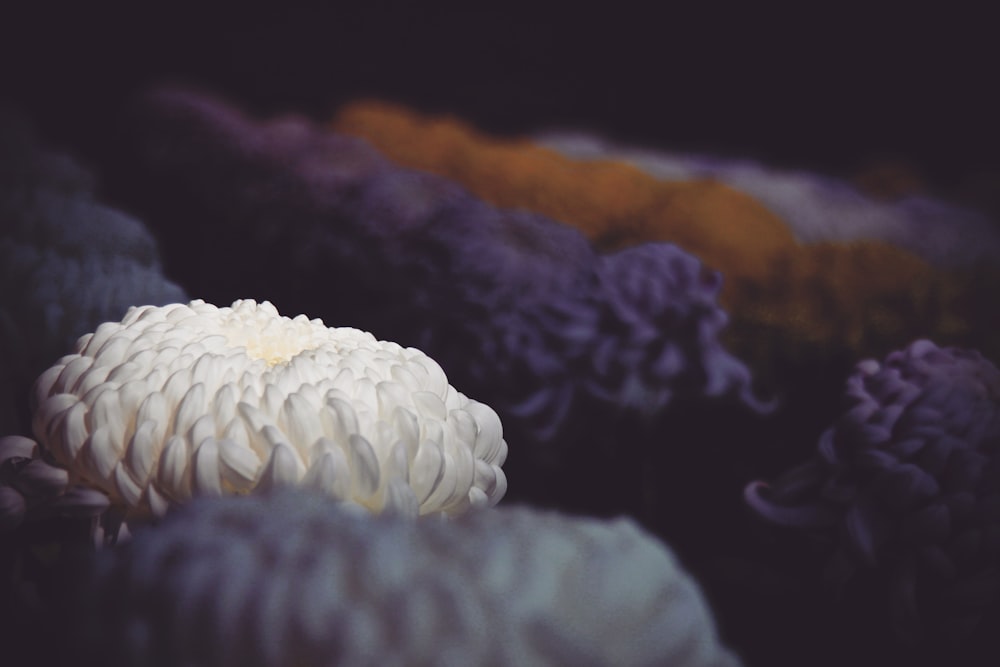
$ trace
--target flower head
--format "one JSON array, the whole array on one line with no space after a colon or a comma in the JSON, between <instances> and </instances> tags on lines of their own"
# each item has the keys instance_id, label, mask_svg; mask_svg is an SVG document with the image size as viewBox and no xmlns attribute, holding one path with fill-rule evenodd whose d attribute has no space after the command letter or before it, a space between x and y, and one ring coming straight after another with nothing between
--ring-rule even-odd
<instances>
[{"instance_id":1,"label":"flower head","mask_svg":"<svg viewBox=\"0 0 1000 667\"><path fill-rule=\"evenodd\" d=\"M270 665L304 664L605 665L671 664L689 667L735 667L740 661L720 644L710 611L696 584L667 549L627 518L613 521L573 518L521 507L474 513L451 522L412 522L389 516L358 516L317 495L291 490L266 496L197 499L158 525L138 532L126 547L103 553L78 596L80 606L67 633L79 654L107 666L151 663Z\"/></svg>"},{"instance_id":2,"label":"flower head","mask_svg":"<svg viewBox=\"0 0 1000 667\"><path fill-rule=\"evenodd\" d=\"M884 572L889 583L892 620L899 634L913 640L921 629L961 638L974 629L982 617L1000 612L1000 370L976 351L941 347L922 339L888 356L883 364L871 359L859 363L844 392L851 408L820 437L816 459L788 473L771 487L758 481L747 488L746 498L759 515L773 522L806 530L832 545L826 568L826 582L839 589L862 570Z\"/></svg>"},{"instance_id":3,"label":"flower head","mask_svg":"<svg viewBox=\"0 0 1000 667\"><path fill-rule=\"evenodd\" d=\"M304 484L377 512L387 508L409 515L432 513L458 514L469 508L495 504L505 493L506 481L501 469L507 450L498 416L488 406L469 399L450 385L441 367L420 351L375 339L371 334L350 328L327 328L319 319L281 317L271 303L242 300L222 309L198 300L189 303L131 308L121 322L107 322L78 340L75 353L64 357L38 378L35 388L34 432L43 449L76 480L99 489L129 512L164 514L170 505L198 495L240 494L280 484Z\"/></svg>"}]
</instances>

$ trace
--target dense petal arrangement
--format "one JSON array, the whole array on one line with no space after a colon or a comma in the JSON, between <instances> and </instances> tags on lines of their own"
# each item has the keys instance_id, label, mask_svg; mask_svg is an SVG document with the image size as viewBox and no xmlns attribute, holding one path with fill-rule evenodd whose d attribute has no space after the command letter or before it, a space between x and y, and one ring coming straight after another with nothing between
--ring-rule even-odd
<instances>
[{"instance_id":1,"label":"dense petal arrangement","mask_svg":"<svg viewBox=\"0 0 1000 667\"><path fill-rule=\"evenodd\" d=\"M80 597L78 613L69 615L72 653L105 665L164 664L273 666L290 664L341 665L401 664L414 665L659 665L736 667L740 660L720 645L710 612L698 588L670 552L628 520L600 521L513 507L471 514L451 522L409 522L388 516L371 517L348 512L320 496L291 490L266 496L198 500L137 535L126 547L103 553Z\"/></svg>"},{"instance_id":2,"label":"dense petal arrangement","mask_svg":"<svg viewBox=\"0 0 1000 667\"><path fill-rule=\"evenodd\" d=\"M189 303L131 308L121 322L108 322L78 340L75 353L66 356L40 376L35 385L34 432L48 457L70 472L68 481L98 488L128 513L164 515L170 506L198 495L240 494L284 484L305 484L377 512L386 509L408 515L435 513L458 514L470 508L495 504L505 493L506 480L500 468L508 452L495 411L453 389L438 364L418 350L375 339L371 334L350 328L327 328L319 319L281 317L271 303L242 300L225 309L197 300Z\"/></svg>"},{"instance_id":3,"label":"dense petal arrangement","mask_svg":"<svg viewBox=\"0 0 1000 667\"><path fill-rule=\"evenodd\" d=\"M136 114L135 149L123 178L123 196L130 196L163 223L163 236L178 235L177 220L204 220L197 232L230 245L242 242L219 271L196 285L199 291L223 295L230 284L332 319L349 322L384 337L422 348L438 360L454 381L498 409L506 428L525 448L516 465L534 466L532 441L580 447L579 431L591 433L593 442L617 437L614 421L630 407L624 375L644 378L642 410L656 412L678 396L694 399L712 396L736 405L749 396L747 370L718 342L716 333L720 309L697 261L669 261L684 254L679 248L659 243L642 252L666 258L647 279L659 296L648 304L642 292L616 283L633 279L596 253L579 231L534 213L493 208L443 177L397 168L363 141L328 132L292 117L261 124L210 98L183 91L161 90L147 97ZM654 372L638 367L667 347L684 355ZM192 265L213 267L213 259L192 257L199 250L183 242L183 252ZM615 357L613 371L593 366L598 349ZM586 458L580 455L559 473L562 483L576 483L571 467ZM259 266L284 257L284 270L261 274ZM662 310L673 310L675 321L666 327ZM754 409L762 408L758 401L743 401Z\"/></svg>"},{"instance_id":4,"label":"dense petal arrangement","mask_svg":"<svg viewBox=\"0 0 1000 667\"><path fill-rule=\"evenodd\" d=\"M183 290L162 275L156 240L139 221L94 199L95 176L67 155L41 148L28 124L13 114L0 113L0 320L0 399L0 433L27 432L27 397L32 380L54 360L69 350L76 339L105 321L120 319L128 307L139 304L162 304L188 300Z\"/></svg>"},{"instance_id":5,"label":"dense petal arrangement","mask_svg":"<svg viewBox=\"0 0 1000 667\"><path fill-rule=\"evenodd\" d=\"M976 351L939 347L924 339L887 356L883 364L871 359L858 364L845 389L849 409L820 438L815 459L789 472L771 486L758 481L746 489L746 500L759 515L773 523L804 530L828 546L825 581L839 591L864 572L881 572L889 590L891 618L897 633L911 641L935 636L959 643L982 626L987 634L1000 617L1000 370Z\"/></svg>"}]
</instances>

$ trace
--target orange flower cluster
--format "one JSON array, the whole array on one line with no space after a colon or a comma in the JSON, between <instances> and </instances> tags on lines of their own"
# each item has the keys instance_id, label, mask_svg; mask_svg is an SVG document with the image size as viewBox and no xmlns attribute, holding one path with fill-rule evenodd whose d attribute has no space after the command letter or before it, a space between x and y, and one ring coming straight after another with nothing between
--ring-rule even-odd
<instances>
[{"instance_id":1,"label":"orange flower cluster","mask_svg":"<svg viewBox=\"0 0 1000 667\"><path fill-rule=\"evenodd\" d=\"M396 163L448 177L495 206L532 210L580 229L603 251L650 241L672 241L725 275L721 301L734 319L729 342L737 353L765 367L778 356L788 361L804 355L846 352L851 356L881 355L922 335L944 344L976 345L990 353L977 331L997 330L1000 314L969 296L983 276L959 276L939 271L911 253L883 242L798 244L783 221L753 197L713 180L663 181L627 163L608 160L575 160L526 140L487 137L457 119L425 117L401 107L371 101L353 103L341 109L331 124L335 131L363 137Z\"/></svg>"}]
</instances>

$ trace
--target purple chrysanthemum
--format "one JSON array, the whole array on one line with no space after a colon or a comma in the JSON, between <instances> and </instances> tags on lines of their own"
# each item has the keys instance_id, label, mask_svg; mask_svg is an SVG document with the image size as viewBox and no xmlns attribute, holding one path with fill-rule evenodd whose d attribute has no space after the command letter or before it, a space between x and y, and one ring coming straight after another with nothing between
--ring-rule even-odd
<instances>
[{"instance_id":1,"label":"purple chrysanthemum","mask_svg":"<svg viewBox=\"0 0 1000 667\"><path fill-rule=\"evenodd\" d=\"M824 580L838 591L863 571L883 573L890 594L890 617L897 634L911 641L931 635L953 641L970 635L988 618L995 623L1000 613L1000 370L976 351L939 347L924 339L889 355L883 363L868 359L857 365L845 388L850 407L820 438L815 459L789 472L771 486L757 481L746 488L746 499L755 512L773 523L806 530L828 546Z\"/></svg>"}]
</instances>

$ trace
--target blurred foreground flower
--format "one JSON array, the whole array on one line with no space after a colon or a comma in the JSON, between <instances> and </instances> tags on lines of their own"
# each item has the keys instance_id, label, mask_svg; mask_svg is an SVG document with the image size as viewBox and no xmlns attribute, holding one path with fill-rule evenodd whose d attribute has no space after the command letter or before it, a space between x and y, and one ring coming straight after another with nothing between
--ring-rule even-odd
<instances>
[{"instance_id":1,"label":"blurred foreground flower","mask_svg":"<svg viewBox=\"0 0 1000 667\"><path fill-rule=\"evenodd\" d=\"M290 489L276 495L198 500L171 514L160 525L140 531L127 546L102 554L67 621L72 656L106 665L164 664L272 666L297 664L350 666L380 664L479 666L484 665L674 665L678 667L737 666L740 661L720 645L710 612L697 586L668 550L629 520L599 521L517 508L469 514L451 522L408 522L392 516L375 517L349 512L320 496Z\"/></svg>"},{"instance_id":2,"label":"blurred foreground flower","mask_svg":"<svg viewBox=\"0 0 1000 667\"><path fill-rule=\"evenodd\" d=\"M977 631L993 634L1000 620L1000 370L976 351L940 347L923 339L889 355L882 364L870 359L858 364L845 389L850 409L821 436L815 459L791 471L771 485L756 481L746 489L746 501L760 516L775 524L795 528L810 534L826 557L824 581L839 593L870 572L877 573L889 596L891 622L898 635L909 641L944 640L958 644Z\"/></svg>"},{"instance_id":3,"label":"blurred foreground flower","mask_svg":"<svg viewBox=\"0 0 1000 667\"><path fill-rule=\"evenodd\" d=\"M506 491L506 480L500 468L508 452L498 416L488 407L454 390L438 365L420 351L377 340L370 334L352 328L328 328L319 320L281 317L271 304L244 300L222 309L196 299L188 305L131 308L120 323L108 322L78 341L75 354L67 355L38 378L35 387L34 429L41 453L26 438L6 439L7 487L1 487L5 522L14 525L39 499L41 511L73 502L59 493L61 487L99 489L125 516L164 515L169 507L198 495L242 494L283 484L304 484L377 512L387 510L411 516L435 513L456 515L470 508L496 504ZM45 482L40 493L25 493L26 485Z\"/></svg>"}]
</instances>

